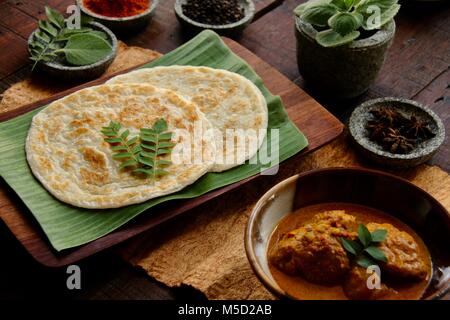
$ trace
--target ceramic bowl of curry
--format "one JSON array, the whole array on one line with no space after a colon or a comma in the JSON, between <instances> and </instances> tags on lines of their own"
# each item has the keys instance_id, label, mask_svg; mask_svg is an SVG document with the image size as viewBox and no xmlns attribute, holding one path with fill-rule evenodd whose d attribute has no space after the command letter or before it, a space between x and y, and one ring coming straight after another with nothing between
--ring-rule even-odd
<instances>
[{"instance_id":1,"label":"ceramic bowl of curry","mask_svg":"<svg viewBox=\"0 0 450 320\"><path fill-rule=\"evenodd\" d=\"M346 300L350 299L367 300L393 300L440 299L450 292L450 217L448 211L433 197L408 181L386 173L358 168L328 168L315 170L288 178L275 186L262 196L253 209L246 228L245 245L247 256L253 270L262 283L277 297L304 300ZM367 235L364 230L368 231L370 240L366 237L361 243L361 237Z\"/></svg>"},{"instance_id":2,"label":"ceramic bowl of curry","mask_svg":"<svg viewBox=\"0 0 450 320\"><path fill-rule=\"evenodd\" d=\"M77 0L77 4L83 14L94 19L109 28L117 35L123 36L132 35L137 32L146 27L153 16L160 0L143 0L129 1L121 0L115 1L81 0Z\"/></svg>"}]
</instances>

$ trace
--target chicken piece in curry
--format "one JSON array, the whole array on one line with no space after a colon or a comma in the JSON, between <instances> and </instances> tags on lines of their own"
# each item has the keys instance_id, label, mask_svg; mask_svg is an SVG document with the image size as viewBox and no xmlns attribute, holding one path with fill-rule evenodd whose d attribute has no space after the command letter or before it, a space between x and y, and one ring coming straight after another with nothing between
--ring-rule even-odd
<instances>
[{"instance_id":1,"label":"chicken piece in curry","mask_svg":"<svg viewBox=\"0 0 450 320\"><path fill-rule=\"evenodd\" d=\"M341 289L349 299L382 299L388 297L394 297L399 293L383 280L377 288L369 289L367 283L370 273L364 268L355 263L354 257L346 251L342 244L342 238L353 240L358 239L358 226L360 222L354 215L347 214L344 210L330 210L315 215L296 229L283 233L269 250L269 261L280 271L291 276L301 277L312 283L327 286L340 285ZM377 243L377 247L385 254L387 261L378 263L382 273L388 277L410 281L419 281L429 277L430 265L424 262L423 255L419 254L419 246L411 235L398 229L389 223L366 222L367 229L371 232L382 229L387 231L384 241Z\"/></svg>"},{"instance_id":2,"label":"chicken piece in curry","mask_svg":"<svg viewBox=\"0 0 450 320\"><path fill-rule=\"evenodd\" d=\"M331 283L339 280L350 270L350 263L346 253L339 240L339 237L356 237L356 228L357 224L355 218L346 214L342 211L332 211L318 216L313 222L290 232L284 235L273 252L271 258L272 262L279 267L280 270L290 274L296 274L301 272L304 277L312 282L321 283Z\"/></svg>"}]
</instances>

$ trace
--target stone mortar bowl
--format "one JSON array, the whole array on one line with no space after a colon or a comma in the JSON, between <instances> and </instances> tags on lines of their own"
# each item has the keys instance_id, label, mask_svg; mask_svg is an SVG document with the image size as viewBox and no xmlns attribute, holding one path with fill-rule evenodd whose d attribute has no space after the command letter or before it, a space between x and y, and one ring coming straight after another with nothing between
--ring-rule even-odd
<instances>
[{"instance_id":1,"label":"stone mortar bowl","mask_svg":"<svg viewBox=\"0 0 450 320\"><path fill-rule=\"evenodd\" d=\"M381 165L399 168L412 167L423 163L431 159L445 140L445 128L440 118L432 111L427 107L415 101L399 98L388 98L370 100L362 104L355 109L350 117L349 126L350 134L356 146L362 155L375 162ZM372 119L371 110L378 108L382 106L388 106L399 110L405 115L409 117L413 115L420 120L428 122L429 126L435 137L418 144L414 150L406 154L398 154L389 152L385 150L378 144L370 140L366 126L367 122Z\"/></svg>"},{"instance_id":2,"label":"stone mortar bowl","mask_svg":"<svg viewBox=\"0 0 450 320\"><path fill-rule=\"evenodd\" d=\"M79 66L72 66L64 65L58 62L39 62L36 67L39 70L51 77L61 79L65 81L76 81L94 79L102 75L114 60L116 56L118 46L116 37L110 30L101 24L96 22L92 22L88 25L95 30L102 31L108 36L108 40L112 47L111 53L101 60L89 65ZM37 30L33 31L28 38L28 45L32 40ZM30 49L29 45L27 49Z\"/></svg>"}]
</instances>

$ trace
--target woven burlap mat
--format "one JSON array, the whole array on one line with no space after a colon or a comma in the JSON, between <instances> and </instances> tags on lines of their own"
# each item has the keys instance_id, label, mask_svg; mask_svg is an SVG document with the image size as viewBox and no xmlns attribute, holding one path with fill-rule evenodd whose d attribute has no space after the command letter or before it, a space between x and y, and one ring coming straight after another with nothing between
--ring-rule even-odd
<instances>
[{"instance_id":1,"label":"woven burlap mat","mask_svg":"<svg viewBox=\"0 0 450 320\"><path fill-rule=\"evenodd\" d=\"M120 252L126 261L145 270L151 277L171 287L189 286L195 288L211 299L275 299L272 295L262 286L252 271L245 254L244 245L244 230L250 212L255 203L271 186L284 179L297 173L319 168L332 167L372 167L355 154L347 138L347 134L343 134L340 138L317 151L304 157L297 156L285 162L276 176L267 176L208 202L175 219L157 227L120 247ZM407 179L431 194L450 210L450 176L445 172L436 166L422 165L413 169L391 172ZM28 79L14 85L4 93L0 106L0 112L13 109L25 104L48 97L66 88L50 81L37 81L33 79ZM135 47L128 47L121 42L119 49L118 57L108 70L108 74L144 63L159 56L157 52Z\"/></svg>"}]
</instances>

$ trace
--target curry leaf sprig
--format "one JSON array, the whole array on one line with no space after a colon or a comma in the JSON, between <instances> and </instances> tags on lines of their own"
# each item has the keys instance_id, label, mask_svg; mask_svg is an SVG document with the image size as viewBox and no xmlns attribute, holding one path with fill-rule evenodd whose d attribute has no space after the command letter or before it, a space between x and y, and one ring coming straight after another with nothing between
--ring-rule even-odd
<instances>
[{"instance_id":1,"label":"curry leaf sprig","mask_svg":"<svg viewBox=\"0 0 450 320\"><path fill-rule=\"evenodd\" d=\"M103 32L84 26L90 21L83 18L81 27L77 29L69 29L63 15L51 8L46 6L45 9L47 20L40 20L38 23L38 29L34 34L29 44L30 58L33 62L32 71L39 62L52 62L63 56L67 62L72 65L88 65L100 60L108 54L113 49L107 40L107 35Z\"/></svg>"},{"instance_id":2,"label":"curry leaf sprig","mask_svg":"<svg viewBox=\"0 0 450 320\"><path fill-rule=\"evenodd\" d=\"M347 44L360 37L362 29L367 31L379 29L393 19L400 9L399 0L311 0L298 6L294 12L300 19L311 24L320 29L316 36L316 41L321 45L325 47L333 47Z\"/></svg>"},{"instance_id":3,"label":"curry leaf sprig","mask_svg":"<svg viewBox=\"0 0 450 320\"><path fill-rule=\"evenodd\" d=\"M122 162L119 169L131 168L132 173L138 175L143 175L152 179L156 179L157 177L167 175L166 167L172 164L170 160L161 159L170 154L176 144L171 141L173 134L168 131L168 127L166 121L161 118L155 122L152 128L141 128L139 136L131 137L128 129L121 131L122 127L120 123L112 121L107 127L103 127L101 131L104 136L105 142L109 143L113 152L113 159L117 160Z\"/></svg>"},{"instance_id":4,"label":"curry leaf sprig","mask_svg":"<svg viewBox=\"0 0 450 320\"><path fill-rule=\"evenodd\" d=\"M376 261L387 262L387 258L384 253L377 245L385 240L387 235L387 230L383 229L379 229L375 230L371 233L364 224L359 224L358 229L358 240L356 241L349 239L345 238L341 238L341 242L345 250L351 254L355 256L357 264L362 267L367 268L372 265L376 265Z\"/></svg>"}]
</instances>

